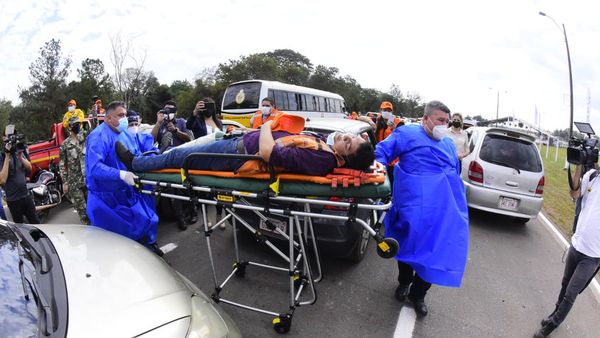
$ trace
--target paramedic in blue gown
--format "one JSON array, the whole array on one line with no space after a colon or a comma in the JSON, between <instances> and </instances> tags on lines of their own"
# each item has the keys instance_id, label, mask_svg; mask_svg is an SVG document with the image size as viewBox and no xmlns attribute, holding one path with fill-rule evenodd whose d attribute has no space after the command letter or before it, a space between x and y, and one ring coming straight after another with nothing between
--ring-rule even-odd
<instances>
[{"instance_id":1,"label":"paramedic in blue gown","mask_svg":"<svg viewBox=\"0 0 600 338\"><path fill-rule=\"evenodd\" d=\"M133 187L135 176L120 162L115 153L115 142L120 141L125 143L138 150L139 146L132 135L127 135L128 120L124 103L116 101L109 104L107 108L105 122L93 130L87 138L86 149L86 161L85 166L88 189L88 196L87 213L93 225L122 235L132 239L154 250L157 254L161 253L156 244L156 236L158 217L153 206Z\"/></svg>"},{"instance_id":2,"label":"paramedic in blue gown","mask_svg":"<svg viewBox=\"0 0 600 338\"><path fill-rule=\"evenodd\" d=\"M398 280L399 284L394 296L402 303L407 296L419 316L426 316L428 311L424 298L432 284L453 287L460 287L466 263L468 248L468 212L464 188L459 172L459 161L452 139L445 137L450 111L444 104L438 101L432 101L426 104L421 125L411 125L395 129L393 133L377 145L375 151L376 160L385 166L398 156L399 162L394 166L393 205L384 221L387 235L399 241L400 249L396 257L399 271Z\"/></svg>"}]
</instances>

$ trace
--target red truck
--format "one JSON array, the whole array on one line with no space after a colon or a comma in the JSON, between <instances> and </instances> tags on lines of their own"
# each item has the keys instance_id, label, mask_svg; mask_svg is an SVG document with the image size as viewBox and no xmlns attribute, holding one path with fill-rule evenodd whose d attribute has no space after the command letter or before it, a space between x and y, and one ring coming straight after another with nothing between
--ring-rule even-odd
<instances>
[{"instance_id":1,"label":"red truck","mask_svg":"<svg viewBox=\"0 0 600 338\"><path fill-rule=\"evenodd\" d=\"M48 169L51 161L58 165L59 159L59 149L61 144L69 135L67 130L63 126L62 122L54 123L51 127L51 133L52 137L46 141L42 141L28 145L29 156L32 167L32 171L29 176L30 178L34 177L39 170L44 169ZM83 129L90 130L91 124L89 119L85 119L82 124Z\"/></svg>"}]
</instances>

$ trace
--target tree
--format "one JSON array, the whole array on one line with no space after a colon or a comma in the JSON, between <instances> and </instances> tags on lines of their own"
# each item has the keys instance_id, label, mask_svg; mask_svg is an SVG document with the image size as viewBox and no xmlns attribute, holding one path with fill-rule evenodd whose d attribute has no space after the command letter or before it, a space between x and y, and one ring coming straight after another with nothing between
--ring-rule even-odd
<instances>
[{"instance_id":1,"label":"tree","mask_svg":"<svg viewBox=\"0 0 600 338\"><path fill-rule=\"evenodd\" d=\"M70 82L67 90L70 98L76 99L80 108L85 110L92 105L91 98L94 96L98 96L106 104L111 101L113 94L113 89L110 76L105 71L103 62L98 59L90 59L88 58L82 61L81 68L77 70L80 80Z\"/></svg>"},{"instance_id":2,"label":"tree","mask_svg":"<svg viewBox=\"0 0 600 338\"><path fill-rule=\"evenodd\" d=\"M22 101L22 107L27 113L28 117L27 122L23 121L20 130L28 134L30 138L37 138L42 137L50 124L56 121L60 121L65 110L67 100L66 89L66 77L68 76L71 63L71 59L62 55L60 40L52 39L44 44L40 49L40 56L29 66L30 76L32 86L27 89L22 89L19 95Z\"/></svg>"},{"instance_id":3,"label":"tree","mask_svg":"<svg viewBox=\"0 0 600 338\"><path fill-rule=\"evenodd\" d=\"M10 115L13 109L12 102L8 100L4 99L0 99L0 126L4 127L8 124L9 118Z\"/></svg>"}]
</instances>

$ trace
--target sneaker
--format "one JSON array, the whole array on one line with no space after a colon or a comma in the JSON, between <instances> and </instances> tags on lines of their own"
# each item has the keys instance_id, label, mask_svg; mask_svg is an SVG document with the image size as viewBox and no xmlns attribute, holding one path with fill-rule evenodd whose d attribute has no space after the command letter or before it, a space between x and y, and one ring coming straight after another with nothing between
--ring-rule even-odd
<instances>
[{"instance_id":1,"label":"sneaker","mask_svg":"<svg viewBox=\"0 0 600 338\"><path fill-rule=\"evenodd\" d=\"M404 302L409 292L409 289L410 285L403 285L401 284L396 288L395 293L395 298L400 302Z\"/></svg>"},{"instance_id":2,"label":"sneaker","mask_svg":"<svg viewBox=\"0 0 600 338\"><path fill-rule=\"evenodd\" d=\"M187 225L183 217L179 217L177 221L178 227L182 231L187 229Z\"/></svg>"},{"instance_id":3,"label":"sneaker","mask_svg":"<svg viewBox=\"0 0 600 338\"><path fill-rule=\"evenodd\" d=\"M547 325L542 326L534 335L533 337L536 338L541 338L546 337L556 329L557 325L556 326L553 322L549 321Z\"/></svg>"}]
</instances>

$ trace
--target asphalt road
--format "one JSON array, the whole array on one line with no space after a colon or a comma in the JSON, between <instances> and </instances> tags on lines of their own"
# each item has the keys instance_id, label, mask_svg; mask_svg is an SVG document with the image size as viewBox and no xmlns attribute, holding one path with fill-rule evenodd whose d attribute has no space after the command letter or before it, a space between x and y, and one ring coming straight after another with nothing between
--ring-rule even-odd
<instances>
[{"instance_id":1,"label":"asphalt road","mask_svg":"<svg viewBox=\"0 0 600 338\"><path fill-rule=\"evenodd\" d=\"M471 211L469 260L462 287L458 289L433 286L426 299L430 312L428 316L415 322L413 337L531 337L539 325L540 320L552 310L559 290L563 266L562 262L563 248L541 221L533 220L525 225L513 224L510 219L486 213ZM368 254L362 262L355 264L327 257L322 258L323 280L316 285L318 298L316 304L297 308L288 337L393 337L402 305L393 298L396 282L395 260L384 260L375 254L375 247L371 241ZM173 222L160 222L158 235L159 245L177 246L163 258L208 294L215 290L203 227L200 222L181 232ZM288 278L286 273L249 266L244 278L233 277L221 293L222 297L275 312L286 312L289 304ZM598 337L600 305L589 287L577 300L569 316L552 336L557 337ZM237 323L245 337L278 337L271 325L272 316L221 304ZM231 265L235 259L232 229L215 230L210 238L218 278L222 281L231 270ZM242 258L266 264L275 264L285 267L282 259L241 233L239 242ZM51 212L47 223L78 223L78 218L66 202Z\"/></svg>"}]
</instances>

